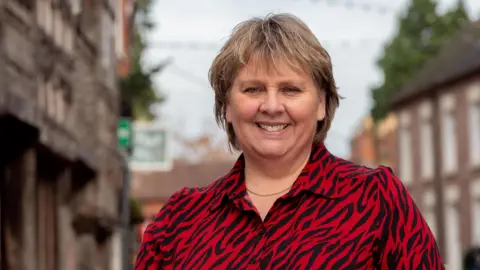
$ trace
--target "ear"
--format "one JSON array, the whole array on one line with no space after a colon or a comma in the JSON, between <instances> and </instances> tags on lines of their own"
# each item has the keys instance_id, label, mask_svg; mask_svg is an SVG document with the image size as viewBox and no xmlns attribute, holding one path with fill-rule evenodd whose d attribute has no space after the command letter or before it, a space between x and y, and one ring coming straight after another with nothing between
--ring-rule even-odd
<instances>
[{"instance_id":1,"label":"ear","mask_svg":"<svg viewBox=\"0 0 480 270\"><path fill-rule=\"evenodd\" d=\"M321 91L323 92L320 94L318 107L317 114L317 121L322 121L325 119L326 113L326 95L325 91Z\"/></svg>"}]
</instances>

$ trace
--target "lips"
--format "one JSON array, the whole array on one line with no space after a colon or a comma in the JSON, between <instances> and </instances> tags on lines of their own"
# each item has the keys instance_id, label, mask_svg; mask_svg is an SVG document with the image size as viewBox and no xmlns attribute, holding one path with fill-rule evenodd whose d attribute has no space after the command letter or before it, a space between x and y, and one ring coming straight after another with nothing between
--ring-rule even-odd
<instances>
[{"instance_id":1,"label":"lips","mask_svg":"<svg viewBox=\"0 0 480 270\"><path fill-rule=\"evenodd\" d=\"M266 131L271 132L278 132L283 130L288 127L288 124L262 124L258 123L257 126Z\"/></svg>"}]
</instances>

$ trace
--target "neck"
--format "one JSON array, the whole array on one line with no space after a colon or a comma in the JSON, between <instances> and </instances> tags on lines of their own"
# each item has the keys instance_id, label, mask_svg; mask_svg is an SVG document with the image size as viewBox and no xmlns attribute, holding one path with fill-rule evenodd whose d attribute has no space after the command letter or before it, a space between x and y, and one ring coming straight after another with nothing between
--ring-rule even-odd
<instances>
[{"instance_id":1,"label":"neck","mask_svg":"<svg viewBox=\"0 0 480 270\"><path fill-rule=\"evenodd\" d=\"M275 159L244 154L245 160L245 178L247 186L258 191L272 190L276 188L280 189L285 188L294 183L307 163L309 159L311 151L311 148L307 148L301 151L302 152L290 153L279 158Z\"/></svg>"}]
</instances>

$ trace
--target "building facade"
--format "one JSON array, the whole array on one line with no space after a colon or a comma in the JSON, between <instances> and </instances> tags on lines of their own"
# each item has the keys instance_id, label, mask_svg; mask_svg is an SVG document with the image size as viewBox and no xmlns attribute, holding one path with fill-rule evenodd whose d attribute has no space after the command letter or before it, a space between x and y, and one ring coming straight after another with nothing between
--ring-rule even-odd
<instances>
[{"instance_id":1,"label":"building facade","mask_svg":"<svg viewBox=\"0 0 480 270\"><path fill-rule=\"evenodd\" d=\"M146 171L133 171L132 188L132 194L136 200L140 203L145 221L140 227L140 232L138 236L141 237L145 228L155 217L161 208L174 193L180 190L184 187L206 187L216 180L225 175L233 168L235 161L226 159L221 161L201 162L195 164L178 161L174 162L172 167L168 170Z\"/></svg>"},{"instance_id":2,"label":"building facade","mask_svg":"<svg viewBox=\"0 0 480 270\"><path fill-rule=\"evenodd\" d=\"M132 42L133 27L135 11L134 6L134 0L117 0L117 14L116 35L117 39L116 46L116 52L118 61L117 66L117 72L121 77L126 76L130 73L131 56L130 54Z\"/></svg>"},{"instance_id":3,"label":"building facade","mask_svg":"<svg viewBox=\"0 0 480 270\"><path fill-rule=\"evenodd\" d=\"M372 116L368 115L362 119L356 128L352 137L350 141L350 160L355 163L370 167L376 166L377 159L376 155L375 136L375 130L373 121Z\"/></svg>"},{"instance_id":4,"label":"building facade","mask_svg":"<svg viewBox=\"0 0 480 270\"><path fill-rule=\"evenodd\" d=\"M350 160L355 163L370 167L376 167L380 165L387 166L396 172L398 168L397 151L397 117L393 112L384 119L374 124L374 121L370 115L367 115L361 122L355 131L350 142L351 153Z\"/></svg>"},{"instance_id":5,"label":"building facade","mask_svg":"<svg viewBox=\"0 0 480 270\"><path fill-rule=\"evenodd\" d=\"M480 245L480 48L477 44L480 40L480 20L464 29L442 49L438 56L424 66L416 78L403 89L393 103L399 121L398 134L398 153L399 167L398 174L413 195L418 205L435 235L446 263L453 269L460 269L464 251L470 247Z\"/></svg>"},{"instance_id":6,"label":"building facade","mask_svg":"<svg viewBox=\"0 0 480 270\"><path fill-rule=\"evenodd\" d=\"M121 158L117 151L116 138L116 127L120 99L116 83L115 27L116 1L74 0L0 0L0 150L0 180L1 238L0 253L1 269L11 270L90 269L113 269L112 255L115 251L111 236L118 228L120 191L122 183Z\"/></svg>"}]
</instances>

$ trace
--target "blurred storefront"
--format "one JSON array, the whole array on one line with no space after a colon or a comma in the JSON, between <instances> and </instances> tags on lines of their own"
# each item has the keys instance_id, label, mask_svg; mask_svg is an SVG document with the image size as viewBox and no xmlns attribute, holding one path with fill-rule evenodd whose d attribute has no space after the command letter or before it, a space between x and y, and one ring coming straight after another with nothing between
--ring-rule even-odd
<instances>
[{"instance_id":1,"label":"blurred storefront","mask_svg":"<svg viewBox=\"0 0 480 270\"><path fill-rule=\"evenodd\" d=\"M132 172L132 195L138 204L144 218L143 222L134 227L131 232L132 238L132 264L135 259L146 227L155 217L158 212L173 193L185 187L205 187L230 171L234 164L236 156L222 151L215 147L209 148L209 138L200 138L189 142L182 141L186 151L189 157L196 156L195 161L189 160L174 160L172 150L175 139L170 131L162 125L148 122L136 122L134 128L134 136L133 151L130 164Z\"/></svg>"},{"instance_id":2,"label":"blurred storefront","mask_svg":"<svg viewBox=\"0 0 480 270\"><path fill-rule=\"evenodd\" d=\"M120 157L116 149L116 129L119 95L116 85L114 42L115 1L100 2L94 1L13 0L0 2L0 147L0 151L1 270L56 269L111 269L112 235L117 229L119 212L118 204L121 181Z\"/></svg>"}]
</instances>

